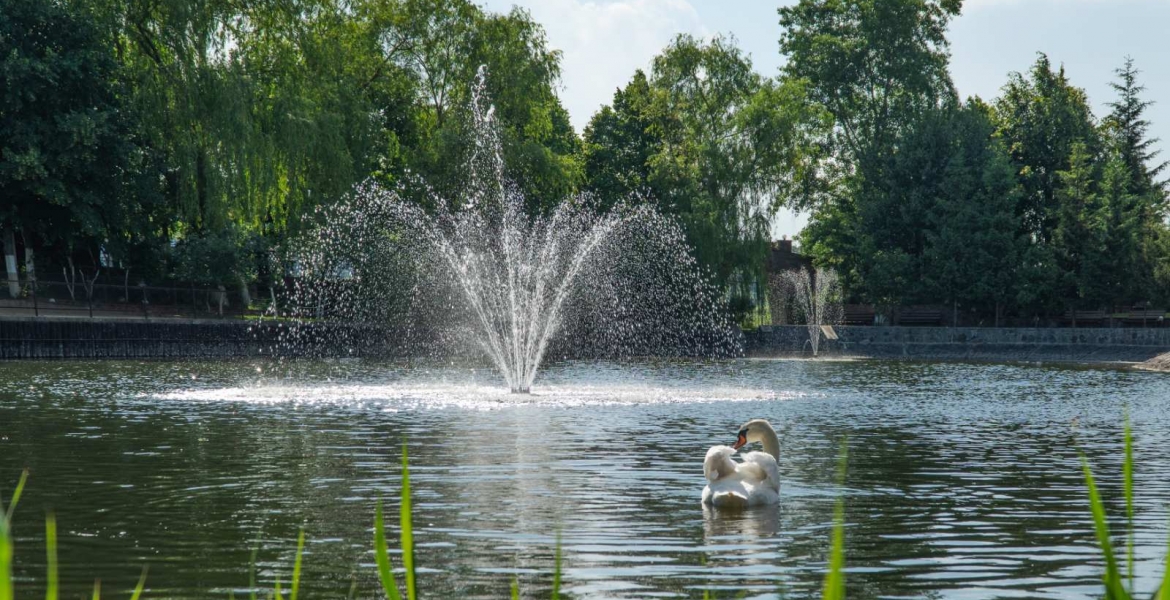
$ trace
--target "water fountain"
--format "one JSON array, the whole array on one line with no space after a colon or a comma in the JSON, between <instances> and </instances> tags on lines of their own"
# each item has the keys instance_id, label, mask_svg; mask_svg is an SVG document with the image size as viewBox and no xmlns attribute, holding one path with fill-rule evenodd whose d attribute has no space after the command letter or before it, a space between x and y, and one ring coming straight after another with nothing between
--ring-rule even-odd
<instances>
[{"instance_id":1,"label":"water fountain","mask_svg":"<svg viewBox=\"0 0 1170 600\"><path fill-rule=\"evenodd\" d=\"M482 71L472 91L469 112L470 136L466 162L467 184L461 197L448 200L427 189L425 202L407 201L400 192L366 182L345 201L320 215L321 226L294 251L299 274L294 312L319 330L323 322L349 324L338 329L332 345L362 343L354 337L365 326L387 323L402 347L410 345L414 352L460 354L473 338L513 392L528 392L552 342L561 332L563 355L586 353L621 357L635 354L713 356L739 351L720 293L697 266L678 224L644 203L621 201L602 211L596 199L584 195L568 198L546 214L527 215L523 194L507 177L494 110L486 100Z\"/></svg>"},{"instance_id":2,"label":"water fountain","mask_svg":"<svg viewBox=\"0 0 1170 600\"><path fill-rule=\"evenodd\" d=\"M809 343L814 357L818 355L820 338L824 333L821 326L834 324L840 321L842 310L840 299L840 283L836 272L831 269L819 270L814 272L804 269L796 269L783 274L797 302L799 312L804 316L809 334Z\"/></svg>"}]
</instances>

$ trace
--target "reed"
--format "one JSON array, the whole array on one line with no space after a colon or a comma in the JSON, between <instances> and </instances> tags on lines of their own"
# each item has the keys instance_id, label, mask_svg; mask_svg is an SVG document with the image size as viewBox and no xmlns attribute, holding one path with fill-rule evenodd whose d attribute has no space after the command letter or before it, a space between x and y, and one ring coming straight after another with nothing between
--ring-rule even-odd
<instances>
[{"instance_id":1,"label":"reed","mask_svg":"<svg viewBox=\"0 0 1170 600\"><path fill-rule=\"evenodd\" d=\"M843 492L838 496L834 512L834 521L831 538L829 569L824 582L822 596L823 600L845 600L844 551L844 500ZM841 447L839 455L837 477L838 485L843 488L846 480L848 453L847 441L843 441Z\"/></svg>"},{"instance_id":2,"label":"reed","mask_svg":"<svg viewBox=\"0 0 1170 600\"><path fill-rule=\"evenodd\" d=\"M1134 473L1133 440L1131 424L1127 412L1124 425L1123 490L1126 508L1127 532L1126 567L1129 583L1128 590L1124 584L1126 577L1123 573L1113 546L1105 509L1090 466L1083 452L1081 456L1082 468L1086 484L1095 533L1105 564L1105 571L1102 577L1105 589L1105 600L1131 600L1135 593L1134 526ZM1153 600L1170 600L1170 547L1168 547L1165 567L1160 585L1153 595Z\"/></svg>"}]
</instances>

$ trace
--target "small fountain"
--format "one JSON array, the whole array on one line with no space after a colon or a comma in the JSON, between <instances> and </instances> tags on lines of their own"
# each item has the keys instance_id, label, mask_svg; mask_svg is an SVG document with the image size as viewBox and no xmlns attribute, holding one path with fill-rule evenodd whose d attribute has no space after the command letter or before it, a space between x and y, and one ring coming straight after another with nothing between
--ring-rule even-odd
<instances>
[{"instance_id":1,"label":"small fountain","mask_svg":"<svg viewBox=\"0 0 1170 600\"><path fill-rule=\"evenodd\" d=\"M798 311L804 316L809 334L809 342L814 357L818 355L820 338L824 333L822 326L840 323L842 312L840 283L836 272L832 269L813 271L803 269L784 272L784 277L797 302Z\"/></svg>"},{"instance_id":2,"label":"small fountain","mask_svg":"<svg viewBox=\"0 0 1170 600\"><path fill-rule=\"evenodd\" d=\"M387 324L403 347L414 339L413 352L459 354L473 338L514 393L528 393L556 335L570 329L564 352L625 356L639 354L720 356L739 351L721 295L696 264L679 225L644 203L619 202L604 212L590 196L570 197L546 214L527 215L523 194L507 178L494 110L485 100L485 78L481 67L468 107L472 134L466 162L467 183L461 196L450 202L424 186L426 202L405 201L399 192L364 183L343 203L320 215L321 226L293 252L302 275L296 293L299 316L313 315L305 324L321 328L321 322L340 323L333 345L365 343L355 335L372 324Z\"/></svg>"}]
</instances>

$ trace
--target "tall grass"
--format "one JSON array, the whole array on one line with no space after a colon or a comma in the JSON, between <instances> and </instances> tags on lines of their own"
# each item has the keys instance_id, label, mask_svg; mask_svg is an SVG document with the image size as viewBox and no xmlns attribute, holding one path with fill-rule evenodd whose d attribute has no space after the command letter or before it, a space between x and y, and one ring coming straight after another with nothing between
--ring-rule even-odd
<instances>
[{"instance_id":1,"label":"tall grass","mask_svg":"<svg viewBox=\"0 0 1170 600\"><path fill-rule=\"evenodd\" d=\"M825 578L822 595L823 600L845 600L844 553L844 500L843 492L837 498L834 513L834 521L831 539L829 570ZM843 440L839 455L837 478L839 486L844 487L846 478L848 455L848 442Z\"/></svg>"},{"instance_id":2,"label":"tall grass","mask_svg":"<svg viewBox=\"0 0 1170 600\"><path fill-rule=\"evenodd\" d=\"M1124 577L1113 546L1104 505L1087 459L1082 452L1081 460L1095 532L1105 563L1105 571L1102 577L1105 588L1105 600L1131 600L1135 595L1134 522L1134 477L1133 440L1131 424L1127 413L1125 418L1124 429L1123 486L1126 508L1127 530L1127 571L1129 582L1129 589L1124 586ZM1170 546L1168 546L1165 568L1161 582L1153 596L1154 600L1170 600Z\"/></svg>"}]
</instances>

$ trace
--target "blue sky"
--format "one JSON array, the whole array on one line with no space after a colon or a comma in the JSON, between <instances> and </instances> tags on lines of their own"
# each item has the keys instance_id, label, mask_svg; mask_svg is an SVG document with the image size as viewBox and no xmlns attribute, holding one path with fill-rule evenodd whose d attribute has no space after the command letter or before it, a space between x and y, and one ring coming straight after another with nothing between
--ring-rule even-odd
<instances>
[{"instance_id":1,"label":"blue sky","mask_svg":"<svg viewBox=\"0 0 1170 600\"><path fill-rule=\"evenodd\" d=\"M1108 85L1126 55L1132 56L1141 72L1141 82L1147 87L1146 98L1157 102L1148 112L1153 135L1164 140L1158 145L1170 153L1170 0L965 0L963 14L951 23L951 74L962 96L978 95L989 101L997 96L1010 71L1025 71L1034 61L1038 52L1045 52L1055 64L1063 64L1073 84L1086 90L1098 118L1104 116L1113 94ZM717 33L734 34L761 74L775 75L784 61L778 52L779 29L776 7L792 2L772 0L486 0L488 10L506 11L513 5L524 6L547 30L550 46L564 51L561 97L579 131L598 108L610 100L615 89L625 84L636 68L646 68L653 56L675 35L683 32L708 37ZM786 213L777 217L773 235L796 234L805 222L803 216Z\"/></svg>"}]
</instances>

